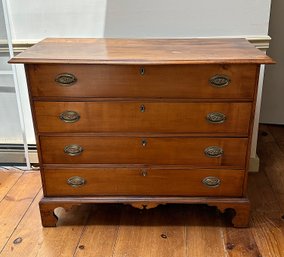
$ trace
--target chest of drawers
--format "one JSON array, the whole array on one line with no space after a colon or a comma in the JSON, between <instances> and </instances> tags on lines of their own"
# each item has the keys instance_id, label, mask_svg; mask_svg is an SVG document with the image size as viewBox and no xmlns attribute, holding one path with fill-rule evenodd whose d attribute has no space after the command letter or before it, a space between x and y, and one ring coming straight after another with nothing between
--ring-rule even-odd
<instances>
[{"instance_id":1,"label":"chest of drawers","mask_svg":"<svg viewBox=\"0 0 284 257\"><path fill-rule=\"evenodd\" d=\"M222 211L233 208L236 213L232 222L237 227L247 226L249 218L249 201L246 196L246 182L259 69L260 64L272 63L271 59L243 39L139 40L115 39L46 39L12 59L10 63L24 63L26 72L39 154L44 196L40 203L40 208L43 226L55 226L57 221L53 210L58 207L70 208L74 205L89 203L124 203L140 208L151 208L160 204L175 203L197 203L217 206Z\"/></svg>"}]
</instances>

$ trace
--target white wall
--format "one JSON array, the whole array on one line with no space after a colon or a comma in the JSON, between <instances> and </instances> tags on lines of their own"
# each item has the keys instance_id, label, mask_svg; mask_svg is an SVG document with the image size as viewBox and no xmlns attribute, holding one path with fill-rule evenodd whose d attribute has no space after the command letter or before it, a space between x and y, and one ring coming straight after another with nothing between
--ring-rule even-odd
<instances>
[{"instance_id":1,"label":"white wall","mask_svg":"<svg viewBox=\"0 0 284 257\"><path fill-rule=\"evenodd\" d=\"M261 115L261 123L266 123L279 124L284 125L284 103L283 99L284 95L284 88L283 84L284 80L284 35L283 31L284 15L284 0L280 1L273 1L272 3L271 18L269 32L272 37L271 45L267 53L276 61L276 65L271 65L266 68L265 78L264 83L262 104Z\"/></svg>"},{"instance_id":2,"label":"white wall","mask_svg":"<svg viewBox=\"0 0 284 257\"><path fill-rule=\"evenodd\" d=\"M6 39L6 34L5 25L3 11L3 7L1 3L0 4L0 39Z\"/></svg>"},{"instance_id":3,"label":"white wall","mask_svg":"<svg viewBox=\"0 0 284 257\"><path fill-rule=\"evenodd\" d=\"M201 0L196 1L188 0L181 0L177 1L169 0L157 0L153 1L149 0L110 0L107 2L105 28L105 36L110 37L206 37L248 35L266 35L267 31L269 18L270 0L213 0L215 1Z\"/></svg>"},{"instance_id":4,"label":"white wall","mask_svg":"<svg viewBox=\"0 0 284 257\"><path fill-rule=\"evenodd\" d=\"M23 1L15 0L9 0L13 29L13 38L19 40L36 40L51 36L80 37L192 37L258 35L267 35L270 7L270 0L217 0L213 1L203 0L180 0L176 1L172 0L64 0L27 0Z\"/></svg>"},{"instance_id":5,"label":"white wall","mask_svg":"<svg viewBox=\"0 0 284 257\"><path fill-rule=\"evenodd\" d=\"M13 38L19 40L38 40L47 37L102 37L104 30L105 11L106 5L106 0L27 0L23 1L15 0L9 0L9 7L11 15L13 31L12 32Z\"/></svg>"},{"instance_id":6,"label":"white wall","mask_svg":"<svg viewBox=\"0 0 284 257\"><path fill-rule=\"evenodd\" d=\"M0 144L7 144L11 143L22 144L23 142L21 127L16 98L13 76L11 66L7 62L9 59L9 53L5 52L0 52L0 119L1 123L0 128ZM2 3L0 3L0 39L5 40L7 35L6 34Z\"/></svg>"}]
</instances>

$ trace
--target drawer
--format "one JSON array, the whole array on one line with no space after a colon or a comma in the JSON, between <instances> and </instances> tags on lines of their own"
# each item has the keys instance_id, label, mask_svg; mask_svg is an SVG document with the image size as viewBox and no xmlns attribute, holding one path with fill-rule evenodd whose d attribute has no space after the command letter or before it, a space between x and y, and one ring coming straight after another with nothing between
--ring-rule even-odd
<instances>
[{"instance_id":1,"label":"drawer","mask_svg":"<svg viewBox=\"0 0 284 257\"><path fill-rule=\"evenodd\" d=\"M109 136L94 137L88 136L51 136L41 136L40 141L43 163L50 164L152 164L193 165L202 167L233 166L239 168L244 168L248 141L246 138L218 138L160 137L129 137L119 136L115 137Z\"/></svg>"},{"instance_id":2,"label":"drawer","mask_svg":"<svg viewBox=\"0 0 284 257\"><path fill-rule=\"evenodd\" d=\"M221 65L217 64L203 65L148 65L144 66L134 65L82 65L60 64L31 64L27 66L27 72L31 89L32 95L37 96L56 97L60 96L69 97L79 97L138 98L217 98L221 99L228 98L243 98L252 99L253 97L256 84L257 65L253 64L243 64Z\"/></svg>"},{"instance_id":3,"label":"drawer","mask_svg":"<svg viewBox=\"0 0 284 257\"><path fill-rule=\"evenodd\" d=\"M56 169L49 168L44 170L43 174L45 183L45 188L46 196L65 196L110 195L150 195L193 196L241 196L244 177L244 170L210 170L194 169L190 170L182 169L150 169L128 168L86 168Z\"/></svg>"},{"instance_id":4,"label":"drawer","mask_svg":"<svg viewBox=\"0 0 284 257\"><path fill-rule=\"evenodd\" d=\"M39 132L141 132L164 133L168 132L179 133L231 133L247 135L249 127L252 103L204 103L140 102L125 102L121 101L107 102L41 102L35 101L35 112L37 127Z\"/></svg>"}]
</instances>

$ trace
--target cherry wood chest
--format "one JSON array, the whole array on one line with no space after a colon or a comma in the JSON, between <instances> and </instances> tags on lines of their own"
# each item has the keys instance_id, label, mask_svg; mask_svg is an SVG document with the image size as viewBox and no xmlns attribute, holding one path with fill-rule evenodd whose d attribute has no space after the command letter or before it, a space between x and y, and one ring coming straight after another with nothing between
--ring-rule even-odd
<instances>
[{"instance_id":1,"label":"cherry wood chest","mask_svg":"<svg viewBox=\"0 0 284 257\"><path fill-rule=\"evenodd\" d=\"M39 154L44 196L40 203L40 208L43 226L55 226L57 220L53 210L58 207L70 208L74 205L89 203L124 203L140 208L151 208L161 204L173 203L186 204L197 203L217 206L222 211L234 209L235 215L232 221L236 227L246 227L249 221L249 201L246 195L248 165L257 88L260 64L274 63L270 58L243 39L149 39L141 40L119 39L45 39L12 59L10 63L24 63L25 66Z\"/></svg>"}]
</instances>

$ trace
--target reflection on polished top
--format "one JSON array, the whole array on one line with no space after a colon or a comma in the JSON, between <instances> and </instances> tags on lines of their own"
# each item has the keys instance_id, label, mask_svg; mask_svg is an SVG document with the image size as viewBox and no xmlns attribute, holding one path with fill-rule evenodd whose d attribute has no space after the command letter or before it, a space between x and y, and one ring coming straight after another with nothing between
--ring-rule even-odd
<instances>
[{"instance_id":1,"label":"reflection on polished top","mask_svg":"<svg viewBox=\"0 0 284 257\"><path fill-rule=\"evenodd\" d=\"M272 59L256 48L245 39L143 39L98 39L68 38L47 38L13 58L9 63L51 63L92 64L174 64L231 63L259 63L264 64L273 63Z\"/></svg>"}]
</instances>

